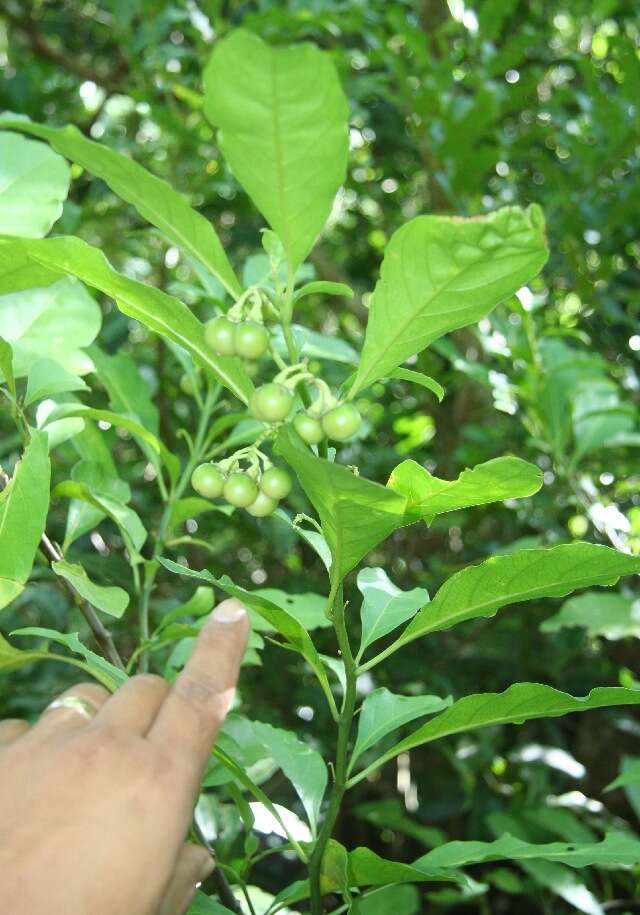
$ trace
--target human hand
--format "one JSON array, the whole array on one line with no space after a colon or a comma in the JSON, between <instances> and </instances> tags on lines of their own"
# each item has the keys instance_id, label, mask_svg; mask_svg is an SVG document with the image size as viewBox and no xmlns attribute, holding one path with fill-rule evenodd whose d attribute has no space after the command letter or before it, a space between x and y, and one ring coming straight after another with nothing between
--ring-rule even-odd
<instances>
[{"instance_id":1,"label":"human hand","mask_svg":"<svg viewBox=\"0 0 640 915\"><path fill-rule=\"evenodd\" d=\"M204 848L184 843L207 757L230 705L248 633L248 617L239 600L223 600L201 631L193 655L172 687L157 675L134 676L112 696L103 687L90 683L80 684L64 693L87 701L97 710L91 719L79 709L62 706L48 709L32 728L22 721L0 721L0 911L20 915L179 915L187 909L197 883L211 872L211 858Z\"/></svg>"}]
</instances>

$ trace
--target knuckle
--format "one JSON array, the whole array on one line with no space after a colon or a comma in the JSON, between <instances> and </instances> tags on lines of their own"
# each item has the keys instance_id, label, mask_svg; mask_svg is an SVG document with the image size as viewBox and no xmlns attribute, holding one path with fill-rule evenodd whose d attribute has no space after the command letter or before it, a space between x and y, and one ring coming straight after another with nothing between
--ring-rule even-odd
<instances>
[{"instance_id":1,"label":"knuckle","mask_svg":"<svg viewBox=\"0 0 640 915\"><path fill-rule=\"evenodd\" d=\"M167 681L162 676L151 673L145 673L141 674L138 674L133 678L134 682L142 686L147 689L157 691L166 691L168 687Z\"/></svg>"},{"instance_id":2,"label":"knuckle","mask_svg":"<svg viewBox=\"0 0 640 915\"><path fill-rule=\"evenodd\" d=\"M207 707L214 703L220 692L221 685L217 677L211 674L200 674L196 676L184 674L175 682L174 689L183 700L197 709Z\"/></svg>"}]
</instances>

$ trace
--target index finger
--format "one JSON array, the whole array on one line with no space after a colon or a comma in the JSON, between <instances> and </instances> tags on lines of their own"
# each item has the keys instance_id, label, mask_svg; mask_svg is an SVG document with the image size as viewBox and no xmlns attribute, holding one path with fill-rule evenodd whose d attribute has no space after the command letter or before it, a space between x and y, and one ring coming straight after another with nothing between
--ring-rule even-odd
<instances>
[{"instance_id":1,"label":"index finger","mask_svg":"<svg viewBox=\"0 0 640 915\"><path fill-rule=\"evenodd\" d=\"M177 761L197 785L200 778L212 745L231 704L248 635L249 622L246 610L239 600L231 598L218 605L199 635L193 653L162 704L146 738L163 747L164 752Z\"/></svg>"}]
</instances>

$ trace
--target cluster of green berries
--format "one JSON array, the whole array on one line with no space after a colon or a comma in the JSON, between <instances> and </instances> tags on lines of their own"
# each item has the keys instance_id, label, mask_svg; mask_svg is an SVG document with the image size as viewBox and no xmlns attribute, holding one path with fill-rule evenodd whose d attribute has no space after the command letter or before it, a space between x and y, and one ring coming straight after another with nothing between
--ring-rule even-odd
<instances>
[{"instance_id":1,"label":"cluster of green berries","mask_svg":"<svg viewBox=\"0 0 640 915\"><path fill-rule=\"evenodd\" d=\"M279 501L288 495L292 486L292 481L286 470L273 466L264 470L257 479L247 471L235 470L227 474L224 470L212 463L203 463L194 470L191 479L192 486L203 498L212 499L223 497L227 503L235 507L243 508L254 517L264 517L269 515L277 508Z\"/></svg>"},{"instance_id":2,"label":"cluster of green berries","mask_svg":"<svg viewBox=\"0 0 640 915\"><path fill-rule=\"evenodd\" d=\"M325 437L338 441L345 441L355 434L361 424L361 417L356 407L349 403L342 403L332 407L320 415L315 415L311 412L304 412L296 414L291 422L302 439L309 444L319 444ZM279 382L270 382L256 389L251 397L250 408L254 416L261 421L269 424L285 421L289 415L294 403L294 396L291 390Z\"/></svg>"},{"instance_id":3,"label":"cluster of green berries","mask_svg":"<svg viewBox=\"0 0 640 915\"><path fill-rule=\"evenodd\" d=\"M217 316L205 325L205 341L212 350L219 355L231 356L236 355L248 360L257 360L264 356L269 347L269 335L263 324L250 320L235 322L224 316Z\"/></svg>"}]
</instances>

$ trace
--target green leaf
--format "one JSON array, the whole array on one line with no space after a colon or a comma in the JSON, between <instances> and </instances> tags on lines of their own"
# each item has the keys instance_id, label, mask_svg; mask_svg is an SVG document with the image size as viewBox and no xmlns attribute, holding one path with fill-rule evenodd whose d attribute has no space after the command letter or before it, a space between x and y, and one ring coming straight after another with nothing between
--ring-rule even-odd
<instances>
[{"instance_id":1,"label":"green leaf","mask_svg":"<svg viewBox=\"0 0 640 915\"><path fill-rule=\"evenodd\" d=\"M33 662L47 657L46 652L36 651L29 651L21 650L16 648L8 642L0 635L0 674L4 674L16 670Z\"/></svg>"},{"instance_id":2,"label":"green leaf","mask_svg":"<svg viewBox=\"0 0 640 915\"><path fill-rule=\"evenodd\" d=\"M0 609L6 606L22 592L31 572L36 553L45 527L49 503L50 471L47 435L31 429L31 438L20 461L16 465L12 479L0 493Z\"/></svg>"},{"instance_id":3,"label":"green leaf","mask_svg":"<svg viewBox=\"0 0 640 915\"><path fill-rule=\"evenodd\" d=\"M350 891L348 866L349 860L347 848L331 837L327 843L322 858L320 872L320 888L323 895L330 893L338 893L348 897Z\"/></svg>"},{"instance_id":4,"label":"green leaf","mask_svg":"<svg viewBox=\"0 0 640 915\"><path fill-rule=\"evenodd\" d=\"M309 635L297 619L280 607L262 597L256 592L246 590L234 584L227 575L218 580L208 570L196 571L160 556L159 560L163 566L173 573L202 580L215 585L232 597L236 597L248 608L267 621L277 631L284 636L289 647L303 656L316 675L331 707L335 709L334 701L323 664Z\"/></svg>"},{"instance_id":5,"label":"green leaf","mask_svg":"<svg viewBox=\"0 0 640 915\"><path fill-rule=\"evenodd\" d=\"M407 498L407 516L413 520L422 519L429 524L437 514L472 506L530 496L539 490L542 484L542 472L535 465L516 457L505 456L494 459L463 471L456 480L448 481L432 476L424 467L412 460L405 460L393 470L388 483L389 487Z\"/></svg>"},{"instance_id":6,"label":"green leaf","mask_svg":"<svg viewBox=\"0 0 640 915\"><path fill-rule=\"evenodd\" d=\"M372 765L352 779L352 784L361 780L365 773L378 767L388 760L417 746L455 734L487 726L503 724L520 724L531 719L557 717L567 714L618 705L640 705L640 692L620 687L602 687L593 689L587 697L575 697L545 685L534 683L517 683L501 693L488 693L469 695L457 701L448 709L431 720L386 752Z\"/></svg>"},{"instance_id":7,"label":"green leaf","mask_svg":"<svg viewBox=\"0 0 640 915\"><path fill-rule=\"evenodd\" d=\"M4 381L15 404L17 400L17 395L13 365L13 351L11 345L2 337L0 337L0 381Z\"/></svg>"},{"instance_id":8,"label":"green leaf","mask_svg":"<svg viewBox=\"0 0 640 915\"><path fill-rule=\"evenodd\" d=\"M547 258L543 217L540 208L533 204L525 211L515 207L503 208L488 216L465 219L440 216L420 216L411 220L394 233L386 249L379 280L373 294L360 365L349 394L352 397L448 332L476 322L490 313L495 306L537 275Z\"/></svg>"},{"instance_id":9,"label":"green leaf","mask_svg":"<svg viewBox=\"0 0 640 915\"><path fill-rule=\"evenodd\" d=\"M142 562L139 552L147 537L147 533L138 515L130 508L119 501L102 493L93 492L86 483L72 480L60 482L51 493L53 498L65 498L81 500L98 509L112 520L118 528L133 563Z\"/></svg>"},{"instance_id":10,"label":"green leaf","mask_svg":"<svg viewBox=\"0 0 640 915\"><path fill-rule=\"evenodd\" d=\"M176 482L180 469L180 460L169 451L160 439L137 421L126 416L107 410L96 409L79 403L63 403L54 408L47 420L49 422L68 417L75 417L88 418L98 421L106 422L116 427L126 429L141 443L149 447L145 450L152 462L160 473L159 457L167 469L172 482Z\"/></svg>"},{"instance_id":11,"label":"green leaf","mask_svg":"<svg viewBox=\"0 0 640 915\"><path fill-rule=\"evenodd\" d=\"M390 915L417 915L420 910L420 897L415 887L408 885L400 885L375 889L355 899L349 911L349 915Z\"/></svg>"},{"instance_id":12,"label":"green leaf","mask_svg":"<svg viewBox=\"0 0 640 915\"><path fill-rule=\"evenodd\" d=\"M66 162L43 144L3 131L0 135L0 160L2 164L2 179L0 185L0 234L31 238L44 237L62 214L63 203L67 196L70 182L70 171ZM1 123L6 127L13 125Z\"/></svg>"},{"instance_id":13,"label":"green leaf","mask_svg":"<svg viewBox=\"0 0 640 915\"><path fill-rule=\"evenodd\" d=\"M312 831L316 833L321 804L326 788L328 779L326 766L320 754L306 743L298 739L295 734L260 722L254 722L253 727L257 738L266 748L270 756L285 775L292 783L301 800L309 821Z\"/></svg>"},{"instance_id":14,"label":"green leaf","mask_svg":"<svg viewBox=\"0 0 640 915\"><path fill-rule=\"evenodd\" d=\"M38 627L27 627L15 630L10 634L14 636L18 635L38 637L61 644L68 648L73 652L82 656L86 660L83 668L87 670L100 682L113 692L127 681L127 675L112 664L90 650L79 640L78 633L62 633L56 630ZM53 660L65 660L64 656L39 653L41 657L46 657Z\"/></svg>"},{"instance_id":15,"label":"green leaf","mask_svg":"<svg viewBox=\"0 0 640 915\"><path fill-rule=\"evenodd\" d=\"M477 618L494 616L498 610L507 605L545 597L562 597L576 589L595 585L608 586L615 584L620 577L640 571L640 558L627 555L605 546L580 542L558 545L550 549L533 549L491 558L477 565L468 567L452 576L443 584L430 603L417 614L396 643L396 647L432 632L447 629L459 623Z\"/></svg>"},{"instance_id":16,"label":"green leaf","mask_svg":"<svg viewBox=\"0 0 640 915\"><path fill-rule=\"evenodd\" d=\"M606 793L607 792L623 787L631 787L640 785L640 758L634 760L627 757L624 761L623 770L620 775L605 788Z\"/></svg>"},{"instance_id":17,"label":"green leaf","mask_svg":"<svg viewBox=\"0 0 640 915\"><path fill-rule=\"evenodd\" d=\"M395 369L389 373L389 378L403 380L420 385L433 392L440 403L445 395L445 390L436 380L429 376L419 372L400 367Z\"/></svg>"},{"instance_id":18,"label":"green leaf","mask_svg":"<svg viewBox=\"0 0 640 915\"><path fill-rule=\"evenodd\" d=\"M71 472L71 479L76 482L85 483L94 494L102 494L125 505L130 501L131 495L130 487L118 477L110 453L103 444L103 433L88 421L82 433L74 439L74 443L80 442L78 450L87 457L73 465ZM100 508L81 500L72 499L69 505L63 550L64 553L79 537L95 528L105 516L105 512Z\"/></svg>"},{"instance_id":19,"label":"green leaf","mask_svg":"<svg viewBox=\"0 0 640 915\"><path fill-rule=\"evenodd\" d=\"M55 150L100 178L121 198L135 207L142 217L162 231L168 239L199 260L210 272L214 274L233 296L237 296L242 290L212 224L202 215L191 207L184 198L165 181L156 177L128 157L86 138L74 127L54 128L32 122L8 113L0 117L0 126L22 131L46 140ZM68 176L67 164L47 150L48 155L63 165ZM23 141L34 147L46 150L43 144ZM12 235L24 234L9 228L2 231ZM28 193L35 194L32 184Z\"/></svg>"},{"instance_id":20,"label":"green leaf","mask_svg":"<svg viewBox=\"0 0 640 915\"><path fill-rule=\"evenodd\" d=\"M91 581L85 570L81 565L62 561L53 562L51 566L55 574L67 580L77 592L97 609L117 618L122 616L129 603L129 594L119 587L98 585Z\"/></svg>"},{"instance_id":21,"label":"green leaf","mask_svg":"<svg viewBox=\"0 0 640 915\"><path fill-rule=\"evenodd\" d=\"M211 897L207 897L204 893L198 890L195 895L187 911L186 915L235 915L230 910Z\"/></svg>"},{"instance_id":22,"label":"green leaf","mask_svg":"<svg viewBox=\"0 0 640 915\"><path fill-rule=\"evenodd\" d=\"M304 260L329 215L335 195L345 178L348 148L348 106L330 56L308 43L279 49L271 47L255 34L237 29L217 43L204 73L204 111L211 123L219 129L218 143L234 174L281 240L292 272Z\"/></svg>"},{"instance_id":23,"label":"green leaf","mask_svg":"<svg viewBox=\"0 0 640 915\"><path fill-rule=\"evenodd\" d=\"M25 406L42 399L57 394L89 389L85 382L79 377L66 371L61 365L52 359L45 358L39 360L32 365L29 371L26 391L24 401Z\"/></svg>"},{"instance_id":24,"label":"green leaf","mask_svg":"<svg viewBox=\"0 0 640 915\"><path fill-rule=\"evenodd\" d=\"M614 641L631 637L640 638L640 602L620 594L603 594L599 592L589 592L573 597L564 603L559 612L542 623L540 628L544 633L555 632L566 627L584 627L590 638L602 637Z\"/></svg>"},{"instance_id":25,"label":"green leaf","mask_svg":"<svg viewBox=\"0 0 640 915\"><path fill-rule=\"evenodd\" d=\"M14 355L14 372L16 377L26 376L35 364L42 359L51 359L74 375L87 373L91 368L91 361L82 350L93 342L101 327L101 314L99 306L80 282L70 278L61 279L59 274L51 274L47 283L58 280L45 288L28 288L14 293L11 286L11 273L4 273L12 267L10 259L0 267L0 284L9 294L0 296L0 324L3 336L12 346ZM33 285L30 278L27 273L25 277L28 286ZM33 243L24 241L15 244L28 245ZM7 250L13 243L7 242Z\"/></svg>"},{"instance_id":26,"label":"green leaf","mask_svg":"<svg viewBox=\"0 0 640 915\"><path fill-rule=\"evenodd\" d=\"M430 695L418 696L408 696L396 695L383 687L375 690L365 698L359 715L357 736L350 764L350 770L361 754L391 732L420 717L442 711L453 703L452 697L442 698Z\"/></svg>"},{"instance_id":27,"label":"green leaf","mask_svg":"<svg viewBox=\"0 0 640 915\"><path fill-rule=\"evenodd\" d=\"M97 375L108 392L110 405L115 412L131 417L157 437L159 430L159 412L152 400L149 384L142 376L138 365L132 356L124 352L109 355L94 344L89 351Z\"/></svg>"},{"instance_id":28,"label":"green leaf","mask_svg":"<svg viewBox=\"0 0 640 915\"><path fill-rule=\"evenodd\" d=\"M299 288L295 293L293 299L295 303L307 296L315 294L320 294L338 296L352 298L354 294L353 290L347 285L342 283L329 281L317 280L308 283Z\"/></svg>"},{"instance_id":29,"label":"green leaf","mask_svg":"<svg viewBox=\"0 0 640 915\"><path fill-rule=\"evenodd\" d=\"M280 607L296 619L308 631L318 628L326 628L332 625L326 613L327 598L315 593L288 593L275 588L260 588L253 591L255 595L265 598L272 603ZM267 631L269 625L263 623L266 629L260 631Z\"/></svg>"},{"instance_id":30,"label":"green leaf","mask_svg":"<svg viewBox=\"0 0 640 915\"><path fill-rule=\"evenodd\" d=\"M314 456L290 427L285 426L278 434L275 449L278 454L282 455L294 470L302 487L320 516L323 533L332 553L334 574L342 578L376 545L404 523L405 498L386 487L357 476L348 468Z\"/></svg>"},{"instance_id":31,"label":"green leaf","mask_svg":"<svg viewBox=\"0 0 640 915\"><path fill-rule=\"evenodd\" d=\"M507 833L493 842L469 841L454 841L432 850L413 863L413 867L429 873L434 869L466 866L472 864L503 859L516 861L533 860L555 861L576 868L581 868L594 865L611 866L634 866L640 861L640 841L632 836L617 832L609 832L600 843L570 843L558 842L543 844L531 844Z\"/></svg>"},{"instance_id":32,"label":"green leaf","mask_svg":"<svg viewBox=\"0 0 640 915\"><path fill-rule=\"evenodd\" d=\"M369 645L390 632L412 617L429 599L428 592L420 587L404 592L392 583L382 568L365 568L358 573L357 586L364 598L361 608L361 617L362 631L359 658Z\"/></svg>"},{"instance_id":33,"label":"green leaf","mask_svg":"<svg viewBox=\"0 0 640 915\"><path fill-rule=\"evenodd\" d=\"M358 847L349 853L349 873L351 886L382 886L390 884L399 884L426 881L430 880L460 883L464 884L468 880L464 875L460 875L450 868L434 869L427 872L419 869L412 865L388 860L383 858L368 848Z\"/></svg>"},{"instance_id":34,"label":"green leaf","mask_svg":"<svg viewBox=\"0 0 640 915\"><path fill-rule=\"evenodd\" d=\"M203 325L186 305L159 289L133 280L114 270L101 251L78 238L62 236L43 240L13 240L0 242L0 292L16 288L16 284L22 284L22 289L36 281L47 286L61 274L69 273L114 299L120 311L187 350L197 363L244 402L248 402L253 386L241 361L234 357L216 356L205 343ZM36 279L29 279L28 265Z\"/></svg>"},{"instance_id":35,"label":"green leaf","mask_svg":"<svg viewBox=\"0 0 640 915\"><path fill-rule=\"evenodd\" d=\"M294 323L291 328L293 337L300 357L307 357L311 359L322 359L339 363L355 365L358 361L358 352L343 339L326 335ZM288 353L287 345L280 324L272 332L272 345L277 352L286 357Z\"/></svg>"},{"instance_id":36,"label":"green leaf","mask_svg":"<svg viewBox=\"0 0 640 915\"><path fill-rule=\"evenodd\" d=\"M536 860L519 862L520 866L538 885L546 888L577 910L588 915L605 915L605 910L600 904L595 896L588 888L584 881L579 878L575 873L566 867L553 861Z\"/></svg>"}]
</instances>

